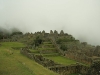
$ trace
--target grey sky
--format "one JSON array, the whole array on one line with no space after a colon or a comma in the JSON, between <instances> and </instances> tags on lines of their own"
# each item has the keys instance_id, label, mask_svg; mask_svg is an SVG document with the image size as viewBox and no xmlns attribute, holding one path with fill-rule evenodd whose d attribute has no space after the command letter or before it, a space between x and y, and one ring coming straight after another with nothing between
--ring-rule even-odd
<instances>
[{"instance_id":1,"label":"grey sky","mask_svg":"<svg viewBox=\"0 0 100 75\"><path fill-rule=\"evenodd\" d=\"M51 30L59 30L57 31L63 30L67 33L71 34L76 38L81 40L82 41L86 41L90 44L97 45L99 44L100 46L100 33L99 35L100 29L100 0L0 0L0 26L9 29L15 27L22 30L24 32L28 32L26 31L32 32L46 30L44 31L49 32Z\"/></svg>"}]
</instances>

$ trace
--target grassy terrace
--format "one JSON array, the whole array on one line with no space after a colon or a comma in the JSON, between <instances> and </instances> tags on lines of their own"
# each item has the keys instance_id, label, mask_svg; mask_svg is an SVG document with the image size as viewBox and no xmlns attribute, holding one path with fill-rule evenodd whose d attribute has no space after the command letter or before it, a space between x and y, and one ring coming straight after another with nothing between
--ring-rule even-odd
<instances>
[{"instance_id":1,"label":"grassy terrace","mask_svg":"<svg viewBox=\"0 0 100 75\"><path fill-rule=\"evenodd\" d=\"M55 48L38 48L38 50L55 50Z\"/></svg>"},{"instance_id":2,"label":"grassy terrace","mask_svg":"<svg viewBox=\"0 0 100 75\"><path fill-rule=\"evenodd\" d=\"M20 50L14 50L10 47L24 47L25 45L21 43L15 42L3 42L5 43L0 43L1 44L0 47L0 75L60 75L58 74L53 72L45 68L34 61L21 54L20 55Z\"/></svg>"},{"instance_id":3,"label":"grassy terrace","mask_svg":"<svg viewBox=\"0 0 100 75\"><path fill-rule=\"evenodd\" d=\"M51 52L42 54L41 55L43 55L45 58L50 59L54 61L59 64L67 65L76 64L77 61L72 60L59 55L59 53L55 52ZM29 50L32 52L38 55L39 54L40 54L39 51L42 50L52 50L52 51L56 50L52 43L50 42L42 42L44 43L40 46L45 45L43 46L48 45L50 45L48 47L44 47L44 48L39 47L38 50Z\"/></svg>"},{"instance_id":4,"label":"grassy terrace","mask_svg":"<svg viewBox=\"0 0 100 75\"><path fill-rule=\"evenodd\" d=\"M66 58L62 56L56 56L52 57L53 56L49 57L44 57L50 59L56 62L57 63L65 65L69 65L77 63L76 62L76 61Z\"/></svg>"}]
</instances>

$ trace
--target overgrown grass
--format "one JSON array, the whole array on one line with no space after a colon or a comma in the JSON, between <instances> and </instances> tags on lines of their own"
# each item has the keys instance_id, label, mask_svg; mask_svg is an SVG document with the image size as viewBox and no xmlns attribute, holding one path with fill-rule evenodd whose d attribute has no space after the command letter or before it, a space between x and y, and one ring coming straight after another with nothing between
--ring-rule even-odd
<instances>
[{"instance_id":1,"label":"overgrown grass","mask_svg":"<svg viewBox=\"0 0 100 75\"><path fill-rule=\"evenodd\" d=\"M58 75L58 74L51 71L45 68L39 64L32 60L21 54L20 55L20 50L14 50L10 47L24 47L25 45L21 43L15 42L3 42L5 43L0 43L1 44L0 49L0 75Z\"/></svg>"}]
</instances>

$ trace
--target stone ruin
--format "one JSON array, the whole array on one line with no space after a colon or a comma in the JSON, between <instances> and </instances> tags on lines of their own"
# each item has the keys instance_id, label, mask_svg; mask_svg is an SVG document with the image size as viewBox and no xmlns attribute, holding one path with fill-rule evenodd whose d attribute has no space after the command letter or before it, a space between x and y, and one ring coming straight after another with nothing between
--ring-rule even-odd
<instances>
[{"instance_id":1,"label":"stone ruin","mask_svg":"<svg viewBox=\"0 0 100 75\"><path fill-rule=\"evenodd\" d=\"M46 39L46 38L50 39L50 40L54 46L57 50L58 53L67 57L71 59L73 59L79 62L85 63L91 65L94 61L99 60L100 60L100 46L95 46L97 47L89 45L88 46L87 42L84 42L80 43L80 41L75 39L73 36L66 33L65 34L63 30L60 31L62 32L58 33L55 29L54 33L51 29L49 34L48 32L47 34L44 30L41 32L35 32L34 34L32 33L26 33L25 35L21 36L14 36L10 39L6 39L0 40L0 41L5 42L12 42L19 41L20 39L21 37L21 39L25 37L27 39L24 39L25 42L30 41L32 41L31 38L34 38L39 35L43 38ZM50 69L54 71L56 70L56 72L60 72L61 70L57 67L51 67L52 65L56 64L55 62L48 60L50 59L45 59L44 57L32 54L27 48L23 49L25 48L22 48L21 53L27 56L32 59L33 59L37 62L43 65L43 63L46 67L47 65L47 64L51 62L52 63L51 66L49 66L49 70ZM63 43L68 47L67 51L64 51L60 49L60 44L57 44L56 41L58 38L65 38L72 39L75 41L67 42L61 42ZM63 67L61 68L67 69L61 65L61 64L59 65ZM41 63L40 61L41 59ZM42 52L43 54L43 51ZM41 57L43 58L40 58Z\"/></svg>"},{"instance_id":2,"label":"stone ruin","mask_svg":"<svg viewBox=\"0 0 100 75\"><path fill-rule=\"evenodd\" d=\"M91 57L95 56L99 57L100 55L100 47L99 46L95 47L91 47L93 46L87 44L87 42L84 42L80 43L78 39L77 41L73 36L66 33L65 34L63 30L62 29L58 35L58 33L55 29L54 32L51 30L50 29L50 33L46 33L44 30L41 32L37 32L34 34L32 35L36 35L34 36L39 35L43 36L43 38L49 38L50 40L54 45L57 50L57 52L63 55L67 55L65 56L68 57L72 59L74 59L79 62L82 62L87 64L91 64L93 62L94 58ZM70 42L66 42L64 43L68 45L65 46L68 46L68 50L66 51L64 51L60 49L60 45L56 43L57 38L63 38L63 37L75 40L71 43L73 44L70 44ZM76 47L78 48L75 48Z\"/></svg>"},{"instance_id":3,"label":"stone ruin","mask_svg":"<svg viewBox=\"0 0 100 75\"><path fill-rule=\"evenodd\" d=\"M53 34L53 32L54 31L50 30L50 34Z\"/></svg>"},{"instance_id":4,"label":"stone ruin","mask_svg":"<svg viewBox=\"0 0 100 75\"><path fill-rule=\"evenodd\" d=\"M55 30L54 29L54 34L58 34L59 33Z\"/></svg>"},{"instance_id":5,"label":"stone ruin","mask_svg":"<svg viewBox=\"0 0 100 75\"><path fill-rule=\"evenodd\" d=\"M43 37L45 35L45 31L43 29L42 33Z\"/></svg>"},{"instance_id":6,"label":"stone ruin","mask_svg":"<svg viewBox=\"0 0 100 75\"><path fill-rule=\"evenodd\" d=\"M62 30L61 29L60 35L64 35L64 31Z\"/></svg>"},{"instance_id":7,"label":"stone ruin","mask_svg":"<svg viewBox=\"0 0 100 75\"><path fill-rule=\"evenodd\" d=\"M100 75L100 60L97 60L93 62L89 69L87 73L87 75Z\"/></svg>"},{"instance_id":8,"label":"stone ruin","mask_svg":"<svg viewBox=\"0 0 100 75\"><path fill-rule=\"evenodd\" d=\"M94 51L94 55L100 57L100 46L96 46L95 50Z\"/></svg>"},{"instance_id":9,"label":"stone ruin","mask_svg":"<svg viewBox=\"0 0 100 75\"><path fill-rule=\"evenodd\" d=\"M78 73L86 75L87 71L88 71L89 67L84 66L77 63L69 66L65 66L61 64L58 64L51 60L43 57L42 55L35 55L35 54L30 52L28 48L22 48L20 51L21 53L25 55L31 59L36 61L36 62L49 69L62 75L67 75L73 73Z\"/></svg>"},{"instance_id":10,"label":"stone ruin","mask_svg":"<svg viewBox=\"0 0 100 75\"><path fill-rule=\"evenodd\" d=\"M92 58L89 57L82 53L74 52L67 52L66 54L66 58L67 56L68 58L76 60L76 61L88 64L91 64L93 62Z\"/></svg>"}]
</instances>

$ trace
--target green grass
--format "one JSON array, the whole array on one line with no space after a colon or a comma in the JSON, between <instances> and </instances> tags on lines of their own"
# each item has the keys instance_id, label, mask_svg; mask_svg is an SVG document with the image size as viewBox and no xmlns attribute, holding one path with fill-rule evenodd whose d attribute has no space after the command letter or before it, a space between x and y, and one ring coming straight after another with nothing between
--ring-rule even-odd
<instances>
[{"instance_id":1,"label":"green grass","mask_svg":"<svg viewBox=\"0 0 100 75\"><path fill-rule=\"evenodd\" d=\"M13 47L24 47L25 45L21 43L17 42L5 42L1 43L2 45L2 47L10 48Z\"/></svg>"},{"instance_id":2,"label":"green grass","mask_svg":"<svg viewBox=\"0 0 100 75\"><path fill-rule=\"evenodd\" d=\"M43 43L44 47L48 48L46 47L51 47L51 48L55 46L52 44L44 44Z\"/></svg>"},{"instance_id":3,"label":"green grass","mask_svg":"<svg viewBox=\"0 0 100 75\"><path fill-rule=\"evenodd\" d=\"M68 74L71 75L80 75L78 73L74 73L72 74Z\"/></svg>"},{"instance_id":4,"label":"green grass","mask_svg":"<svg viewBox=\"0 0 100 75\"><path fill-rule=\"evenodd\" d=\"M31 49L29 50L33 53L40 53L38 52L40 51Z\"/></svg>"},{"instance_id":5,"label":"green grass","mask_svg":"<svg viewBox=\"0 0 100 75\"><path fill-rule=\"evenodd\" d=\"M20 50L14 50L10 47L24 47L25 45L21 43L15 42L3 42L5 43L0 43L1 44L0 49L0 75L60 75L56 73L54 73L54 72L49 70L45 68L41 65L32 60L21 54L20 55Z\"/></svg>"},{"instance_id":6,"label":"green grass","mask_svg":"<svg viewBox=\"0 0 100 75\"><path fill-rule=\"evenodd\" d=\"M43 45L50 46L55 46L52 44L45 44Z\"/></svg>"},{"instance_id":7,"label":"green grass","mask_svg":"<svg viewBox=\"0 0 100 75\"><path fill-rule=\"evenodd\" d=\"M56 48L37 48L40 50L56 50Z\"/></svg>"},{"instance_id":8,"label":"green grass","mask_svg":"<svg viewBox=\"0 0 100 75\"><path fill-rule=\"evenodd\" d=\"M48 54L41 54L45 57L49 57L50 55L50 57L53 56L51 57L57 56L60 54L58 53L50 53Z\"/></svg>"},{"instance_id":9,"label":"green grass","mask_svg":"<svg viewBox=\"0 0 100 75\"><path fill-rule=\"evenodd\" d=\"M67 65L75 64L76 62L76 61L66 58L62 56L57 56L53 57L45 57L52 60L56 62L57 63Z\"/></svg>"}]
</instances>

